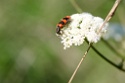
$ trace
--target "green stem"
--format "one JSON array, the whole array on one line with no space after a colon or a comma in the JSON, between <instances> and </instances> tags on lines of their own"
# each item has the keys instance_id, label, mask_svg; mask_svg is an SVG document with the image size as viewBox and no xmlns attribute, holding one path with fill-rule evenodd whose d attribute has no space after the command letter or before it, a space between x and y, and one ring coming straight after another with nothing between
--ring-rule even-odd
<instances>
[{"instance_id":1,"label":"green stem","mask_svg":"<svg viewBox=\"0 0 125 83\"><path fill-rule=\"evenodd\" d=\"M91 48L102 58L110 64L120 70L125 72L125 68L124 70L123 67L124 60L121 60L123 61L119 64L118 65L113 62L107 58L101 53L92 45L91 44ZM88 44L90 43L86 40L86 41Z\"/></svg>"},{"instance_id":2,"label":"green stem","mask_svg":"<svg viewBox=\"0 0 125 83\"><path fill-rule=\"evenodd\" d=\"M120 70L124 72L125 72L125 69L123 69L123 65L121 66L120 64L118 65L111 61L98 51L95 47L91 46L94 51L102 58L110 64ZM123 60L121 64L123 64L124 61Z\"/></svg>"},{"instance_id":3,"label":"green stem","mask_svg":"<svg viewBox=\"0 0 125 83\"><path fill-rule=\"evenodd\" d=\"M76 0L69 0L75 9L80 13L84 12L82 10L75 1Z\"/></svg>"},{"instance_id":4,"label":"green stem","mask_svg":"<svg viewBox=\"0 0 125 83\"><path fill-rule=\"evenodd\" d=\"M102 38L101 40L106 44L104 45L106 45L115 53L116 53L117 56L125 60L125 57L120 54L112 45L109 44L111 43L109 43Z\"/></svg>"}]
</instances>

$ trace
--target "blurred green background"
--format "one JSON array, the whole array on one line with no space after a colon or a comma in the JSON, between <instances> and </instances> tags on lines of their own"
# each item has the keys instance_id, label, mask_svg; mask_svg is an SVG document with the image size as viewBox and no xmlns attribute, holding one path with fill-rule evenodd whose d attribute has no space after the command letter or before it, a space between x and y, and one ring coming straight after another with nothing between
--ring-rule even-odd
<instances>
[{"instance_id":1,"label":"blurred green background","mask_svg":"<svg viewBox=\"0 0 125 83\"><path fill-rule=\"evenodd\" d=\"M60 20L63 17L67 15L71 15L75 13L78 13L72 5L69 0L0 0L0 83L67 83L70 77L73 72L88 46L86 43L78 47L74 47L74 46L67 50L63 50L63 46L60 42L60 40L55 34L56 25ZM72 83L125 83L125 73L119 70L112 66L101 58L91 49L83 63L77 73ZM76 3L81 7L83 11L91 13L95 16L99 16L100 17L105 18L107 14L111 8L115 0L76 0ZM100 41L100 42L94 45L99 51L111 60L116 63L120 63L121 59L107 47L104 43ZM113 19L109 22L114 23L118 23L121 25L125 24L125 0L123 0L118 8L118 9ZM108 42L110 42L114 47L118 48L118 51L125 55L125 40L118 42L113 41L115 40L109 39Z\"/></svg>"}]
</instances>

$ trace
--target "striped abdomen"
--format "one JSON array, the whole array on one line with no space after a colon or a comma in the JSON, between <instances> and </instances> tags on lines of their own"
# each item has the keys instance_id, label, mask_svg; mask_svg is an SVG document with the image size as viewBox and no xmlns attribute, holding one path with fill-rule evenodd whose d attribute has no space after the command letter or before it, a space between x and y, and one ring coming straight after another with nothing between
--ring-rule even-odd
<instances>
[{"instance_id":1,"label":"striped abdomen","mask_svg":"<svg viewBox=\"0 0 125 83\"><path fill-rule=\"evenodd\" d=\"M58 34L60 34L61 29L69 22L70 16L68 16L64 17L57 25L56 32Z\"/></svg>"}]
</instances>

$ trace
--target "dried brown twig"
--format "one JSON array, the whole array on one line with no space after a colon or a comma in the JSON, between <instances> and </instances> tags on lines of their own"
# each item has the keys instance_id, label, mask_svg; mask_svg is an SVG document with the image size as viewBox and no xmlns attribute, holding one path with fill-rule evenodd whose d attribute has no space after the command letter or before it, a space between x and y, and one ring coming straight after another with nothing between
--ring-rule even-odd
<instances>
[{"instance_id":1,"label":"dried brown twig","mask_svg":"<svg viewBox=\"0 0 125 83\"><path fill-rule=\"evenodd\" d=\"M91 47L92 43L90 44L89 45L89 46L85 53L84 54L82 58L77 66L70 79L68 83L71 83L75 75L81 64L85 58L87 54Z\"/></svg>"},{"instance_id":2,"label":"dried brown twig","mask_svg":"<svg viewBox=\"0 0 125 83\"><path fill-rule=\"evenodd\" d=\"M105 19L104 22L100 28L99 27L98 33L100 33L100 32L106 23L113 17L118 6L121 1L122 0L116 0L113 6Z\"/></svg>"},{"instance_id":3,"label":"dried brown twig","mask_svg":"<svg viewBox=\"0 0 125 83\"><path fill-rule=\"evenodd\" d=\"M99 30L98 30L98 35L107 22L114 16L115 12L120 2L121 2L121 0L116 0L112 8L111 8L110 12L108 14L106 17L101 27L99 28ZM68 83L71 83L75 75L76 75L76 72L78 71L79 68L85 57L90 49L93 43L90 43L88 49L86 51L83 56L82 58L78 64L75 70L73 73L71 77L69 80ZM80 12L81 12L81 9L77 6L78 9L80 9ZM74 0L72 0L72 1L74 1ZM73 2L73 3L75 3ZM71 1L71 0L70 0Z\"/></svg>"}]
</instances>

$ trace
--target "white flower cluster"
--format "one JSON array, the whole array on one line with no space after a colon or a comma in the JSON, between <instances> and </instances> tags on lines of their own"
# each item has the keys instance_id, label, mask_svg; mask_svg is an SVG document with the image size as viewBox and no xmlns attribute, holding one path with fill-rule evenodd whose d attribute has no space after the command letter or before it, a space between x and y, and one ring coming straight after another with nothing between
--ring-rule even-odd
<instances>
[{"instance_id":1,"label":"white flower cluster","mask_svg":"<svg viewBox=\"0 0 125 83\"><path fill-rule=\"evenodd\" d=\"M64 45L64 49L68 48L73 45L78 46L82 44L83 44L83 43L86 37L86 39L90 42L88 43L94 42L92 43L97 43L100 39L100 38L103 34L104 33L106 32L106 27L107 29L108 24L107 24L104 26L99 34L97 32L100 27L103 23L103 19L99 17L95 17L88 13L83 13L79 14L75 14L71 15L70 21L69 24L68 24L61 29L62 34L61 35L57 35L61 38L62 41L60 42Z\"/></svg>"}]
</instances>

